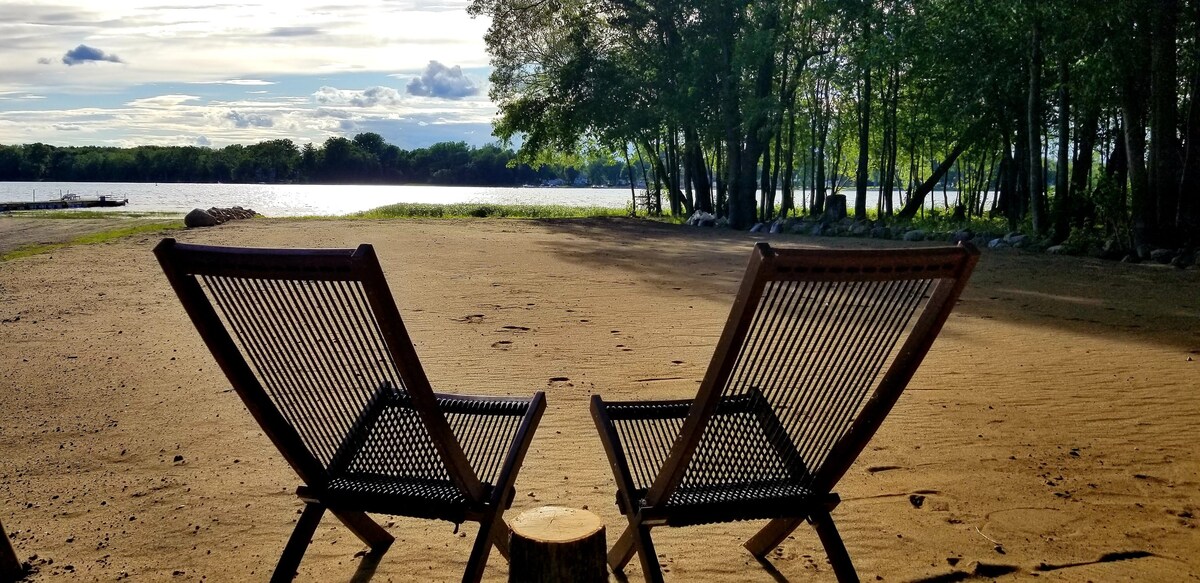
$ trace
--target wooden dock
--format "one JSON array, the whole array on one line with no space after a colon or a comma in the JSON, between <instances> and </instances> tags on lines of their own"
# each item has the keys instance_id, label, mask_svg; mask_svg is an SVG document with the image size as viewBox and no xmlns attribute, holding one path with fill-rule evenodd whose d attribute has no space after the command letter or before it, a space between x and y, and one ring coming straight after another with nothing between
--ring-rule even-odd
<instances>
[{"instance_id":1,"label":"wooden dock","mask_svg":"<svg viewBox=\"0 0 1200 583\"><path fill-rule=\"evenodd\" d=\"M51 199L43 201L20 201L8 202L0 201L0 212L36 210L55 210L81 208L114 207L123 206L128 203L128 199L118 199L102 195L96 198L64 197L57 199Z\"/></svg>"}]
</instances>

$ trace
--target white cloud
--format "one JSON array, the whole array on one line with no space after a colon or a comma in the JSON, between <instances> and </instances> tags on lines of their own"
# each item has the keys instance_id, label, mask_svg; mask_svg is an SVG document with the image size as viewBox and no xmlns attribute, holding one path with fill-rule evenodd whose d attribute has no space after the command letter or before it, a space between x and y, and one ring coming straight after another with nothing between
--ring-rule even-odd
<instances>
[{"instance_id":1,"label":"white cloud","mask_svg":"<svg viewBox=\"0 0 1200 583\"><path fill-rule=\"evenodd\" d=\"M420 77L413 78L407 86L407 92L413 95L455 99L477 95L480 91L472 79L464 75L460 66L448 67L437 61L430 61L422 73Z\"/></svg>"},{"instance_id":2,"label":"white cloud","mask_svg":"<svg viewBox=\"0 0 1200 583\"><path fill-rule=\"evenodd\" d=\"M171 94L132 100L126 104L131 107L171 107L180 105L190 101L200 100L198 96L175 94Z\"/></svg>"},{"instance_id":3,"label":"white cloud","mask_svg":"<svg viewBox=\"0 0 1200 583\"><path fill-rule=\"evenodd\" d=\"M316 103L323 105L348 105L356 107L368 107L391 106L399 104L403 98L396 89L380 86L376 86L361 90L345 90L323 85L313 94L313 98Z\"/></svg>"}]
</instances>

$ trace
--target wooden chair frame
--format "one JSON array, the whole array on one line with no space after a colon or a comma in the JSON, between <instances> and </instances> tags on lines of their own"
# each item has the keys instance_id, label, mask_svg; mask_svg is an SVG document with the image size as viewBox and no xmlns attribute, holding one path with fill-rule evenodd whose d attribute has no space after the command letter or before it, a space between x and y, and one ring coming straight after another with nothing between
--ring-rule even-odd
<instances>
[{"instance_id":1,"label":"wooden chair frame","mask_svg":"<svg viewBox=\"0 0 1200 583\"><path fill-rule=\"evenodd\" d=\"M630 523L609 552L609 564L619 572L637 553L646 581L662 581L661 569L649 531L654 527L767 518L771 521L744 545L757 558L762 559L804 521L812 522L840 582L859 580L830 514L840 501L832 489L855 461L898 399L932 345L952 309L978 259L978 250L968 244L953 247L889 250L784 250L759 242L754 250L724 329L695 399L684 401L609 402L594 394L590 408L616 481L618 505ZM710 420L720 408L750 407L755 395L753 390L737 404L722 396L768 282L848 282L900 280L905 279L932 279L930 296L915 318L903 343L857 415L833 445L817 473L809 476L810 494L789 504L711 504L699 506L669 505L670 496L677 492ZM627 454L614 422L651 415L656 419L684 419L664 461L648 489L637 490ZM759 414L759 422L769 426L779 422L769 408ZM770 444L781 451L796 447L784 438Z\"/></svg>"},{"instance_id":2,"label":"wooden chair frame","mask_svg":"<svg viewBox=\"0 0 1200 583\"><path fill-rule=\"evenodd\" d=\"M5 583L17 581L25 576L24 569L14 550L2 524L0 524L0 583Z\"/></svg>"},{"instance_id":3,"label":"wooden chair frame","mask_svg":"<svg viewBox=\"0 0 1200 583\"><path fill-rule=\"evenodd\" d=\"M385 552L395 539L366 514L370 512L481 524L462 581L480 581L493 544L507 560L509 530L501 514L511 505L516 478L546 405L543 391L526 398L468 396L434 393L419 360L371 245L364 244L355 249L256 249L187 245L165 238L155 249L156 256L196 328L243 403L303 482L296 494L306 505L273 573L272 581L291 581L324 512L328 510L375 553ZM330 485L338 471L336 460L327 467L305 446L300 433L271 399L196 276L213 276L259 280L295 280L319 282L356 282L361 285L369 310L403 384L403 395L385 381L344 438L338 456L362 446L361 433L382 414L383 408L401 405L415 410L462 501L420 500L385 495L339 492ZM503 408L501 414L520 419L507 421L515 427L494 484L482 483L447 419L448 415Z\"/></svg>"}]
</instances>

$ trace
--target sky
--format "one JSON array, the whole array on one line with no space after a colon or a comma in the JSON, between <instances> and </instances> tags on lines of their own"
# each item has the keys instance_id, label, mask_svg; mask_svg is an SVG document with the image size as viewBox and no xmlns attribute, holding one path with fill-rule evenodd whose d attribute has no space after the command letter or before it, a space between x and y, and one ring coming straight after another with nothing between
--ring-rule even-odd
<instances>
[{"instance_id":1,"label":"sky","mask_svg":"<svg viewBox=\"0 0 1200 583\"><path fill-rule=\"evenodd\" d=\"M476 146L496 142L490 131L496 108L487 97L488 58L483 38L490 22L466 14L467 0L400 0L396 1L278 0L208 3L203 0L91 0L51 2L0 0L0 144L44 143L59 146L199 145L217 148L286 137L299 145L374 131L401 148L412 149L446 141L463 141Z\"/></svg>"}]
</instances>

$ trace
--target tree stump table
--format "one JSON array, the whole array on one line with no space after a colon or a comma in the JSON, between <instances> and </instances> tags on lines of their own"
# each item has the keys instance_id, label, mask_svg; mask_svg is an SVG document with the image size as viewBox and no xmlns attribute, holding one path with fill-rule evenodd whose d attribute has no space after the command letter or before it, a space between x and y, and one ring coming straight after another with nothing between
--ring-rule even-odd
<instances>
[{"instance_id":1,"label":"tree stump table","mask_svg":"<svg viewBox=\"0 0 1200 583\"><path fill-rule=\"evenodd\" d=\"M553 506L546 506L525 511L510 522L511 531L509 583L544 583L570 581L579 583L606 582L608 578L606 555L605 528L599 517L586 510Z\"/></svg>"}]
</instances>

